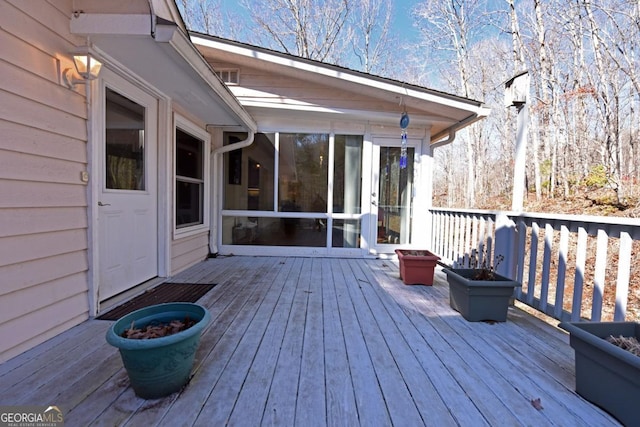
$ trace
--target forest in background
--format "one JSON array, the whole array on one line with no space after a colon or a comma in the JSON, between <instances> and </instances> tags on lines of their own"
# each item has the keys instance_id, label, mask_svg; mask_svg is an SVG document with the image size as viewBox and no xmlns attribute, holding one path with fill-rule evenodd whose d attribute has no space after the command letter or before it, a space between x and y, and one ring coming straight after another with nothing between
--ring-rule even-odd
<instances>
[{"instance_id":1,"label":"forest in background","mask_svg":"<svg viewBox=\"0 0 640 427\"><path fill-rule=\"evenodd\" d=\"M510 209L516 132L516 109L504 106L504 83L519 71L528 70L531 79L527 152L525 211L640 217L640 71L638 55L640 35L640 2L636 0L432 0L417 2L410 12L412 21L421 33L417 41L402 40L390 30L397 3L387 0L240 0L246 13L226 8L221 0L176 0L190 29L371 73L482 101L493 111L489 117L460 132L454 143L435 150L434 206L463 208Z\"/></svg>"}]
</instances>

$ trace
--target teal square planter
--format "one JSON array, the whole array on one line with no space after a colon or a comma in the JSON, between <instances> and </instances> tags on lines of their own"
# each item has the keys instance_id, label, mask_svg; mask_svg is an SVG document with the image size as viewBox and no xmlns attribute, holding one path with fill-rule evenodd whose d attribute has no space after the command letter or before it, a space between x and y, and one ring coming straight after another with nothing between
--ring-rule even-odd
<instances>
[{"instance_id":1,"label":"teal square planter","mask_svg":"<svg viewBox=\"0 0 640 427\"><path fill-rule=\"evenodd\" d=\"M605 340L611 335L616 336L634 337L640 340L640 323L634 322L563 322L558 325L570 333L570 344L575 352L575 362L576 392L587 400L602 408L613 416L623 424L629 426L640 426L640 412L638 408L640 401L640 357Z\"/></svg>"},{"instance_id":2,"label":"teal square planter","mask_svg":"<svg viewBox=\"0 0 640 427\"><path fill-rule=\"evenodd\" d=\"M520 283L495 273L495 280L473 280L477 270L473 269L445 269L449 286L450 306L457 311L468 321L483 321L487 320L503 322L507 320L508 309L515 287L521 287Z\"/></svg>"}]
</instances>

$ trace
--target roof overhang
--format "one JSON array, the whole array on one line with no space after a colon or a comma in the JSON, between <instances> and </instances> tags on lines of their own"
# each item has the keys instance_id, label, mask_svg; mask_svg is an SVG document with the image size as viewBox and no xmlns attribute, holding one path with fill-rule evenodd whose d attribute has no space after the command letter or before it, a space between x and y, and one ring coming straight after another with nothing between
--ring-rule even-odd
<instances>
[{"instance_id":1,"label":"roof overhang","mask_svg":"<svg viewBox=\"0 0 640 427\"><path fill-rule=\"evenodd\" d=\"M258 125L221 80L215 74L185 33L174 23L150 14L133 14L77 13L71 18L71 33L89 37L92 51L108 64L120 69L125 69L150 84L191 114L209 125L225 127L240 127L254 131Z\"/></svg>"},{"instance_id":2,"label":"roof overhang","mask_svg":"<svg viewBox=\"0 0 640 427\"><path fill-rule=\"evenodd\" d=\"M338 116L346 119L366 117L370 121L398 125L400 109L405 109L410 113L412 125L430 126L431 130L431 142L435 143L447 137L468 125L487 116L491 112L481 102L402 82L270 50L263 48L199 33L191 32L191 40L206 57L211 57L221 62L238 63L270 72L279 73L303 80L309 80L347 91L354 92L384 101L390 101L390 105L396 105L391 111L374 110L360 111L339 109L329 106L307 105L303 104L285 106L281 104L264 102L264 98L249 99L241 98L242 104L256 117L268 108L273 114L294 116L312 112L318 115Z\"/></svg>"}]
</instances>

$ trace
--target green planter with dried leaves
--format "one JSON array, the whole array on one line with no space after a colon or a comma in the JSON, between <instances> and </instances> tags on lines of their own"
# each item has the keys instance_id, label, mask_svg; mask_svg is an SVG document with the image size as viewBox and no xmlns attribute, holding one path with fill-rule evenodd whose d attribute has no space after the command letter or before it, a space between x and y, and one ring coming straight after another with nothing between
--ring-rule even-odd
<instances>
[{"instance_id":1,"label":"green planter with dried leaves","mask_svg":"<svg viewBox=\"0 0 640 427\"><path fill-rule=\"evenodd\" d=\"M106 339L108 343L118 348L132 387L137 396L147 399L153 399L163 397L180 390L189 381L202 330L210 321L211 316L207 309L197 304L189 303L168 303L154 305L134 311L115 322L107 332ZM175 321L190 325L186 329L160 337L147 339L133 339L138 332L150 326L160 326L160 330L171 325Z\"/></svg>"},{"instance_id":2,"label":"green planter with dried leaves","mask_svg":"<svg viewBox=\"0 0 640 427\"><path fill-rule=\"evenodd\" d=\"M640 413L637 406L640 401L640 344L640 323L634 322L563 322L558 325L570 333L570 344L575 353L576 392L586 399L607 411L625 425L640 425Z\"/></svg>"},{"instance_id":3,"label":"green planter with dried leaves","mask_svg":"<svg viewBox=\"0 0 640 427\"><path fill-rule=\"evenodd\" d=\"M521 287L520 283L495 273L495 269L504 258L501 256L496 257L495 265L488 265L486 260L479 264L477 260L477 252L473 251L471 262L472 268L448 268L444 269L449 284L450 306L457 311L468 321L494 321L503 322L507 320L508 309L516 287Z\"/></svg>"}]
</instances>

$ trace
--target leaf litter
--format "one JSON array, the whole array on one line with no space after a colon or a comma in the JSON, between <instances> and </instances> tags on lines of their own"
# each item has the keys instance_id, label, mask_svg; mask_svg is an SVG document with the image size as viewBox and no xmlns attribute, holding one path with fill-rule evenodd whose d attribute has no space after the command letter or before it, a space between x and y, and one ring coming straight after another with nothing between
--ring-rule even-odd
<instances>
[{"instance_id":1,"label":"leaf litter","mask_svg":"<svg viewBox=\"0 0 640 427\"><path fill-rule=\"evenodd\" d=\"M197 322L187 317L183 320L176 319L166 323L153 323L141 328L135 328L135 322L132 322L131 327L125 330L121 335L123 338L136 339L151 339L164 337L179 333L191 327Z\"/></svg>"},{"instance_id":2,"label":"leaf litter","mask_svg":"<svg viewBox=\"0 0 640 427\"><path fill-rule=\"evenodd\" d=\"M615 337L612 335L608 337L607 336L606 340L611 343L619 347L624 350L626 350L633 354L633 355L640 356L640 343L636 337L627 337L621 336Z\"/></svg>"}]
</instances>

